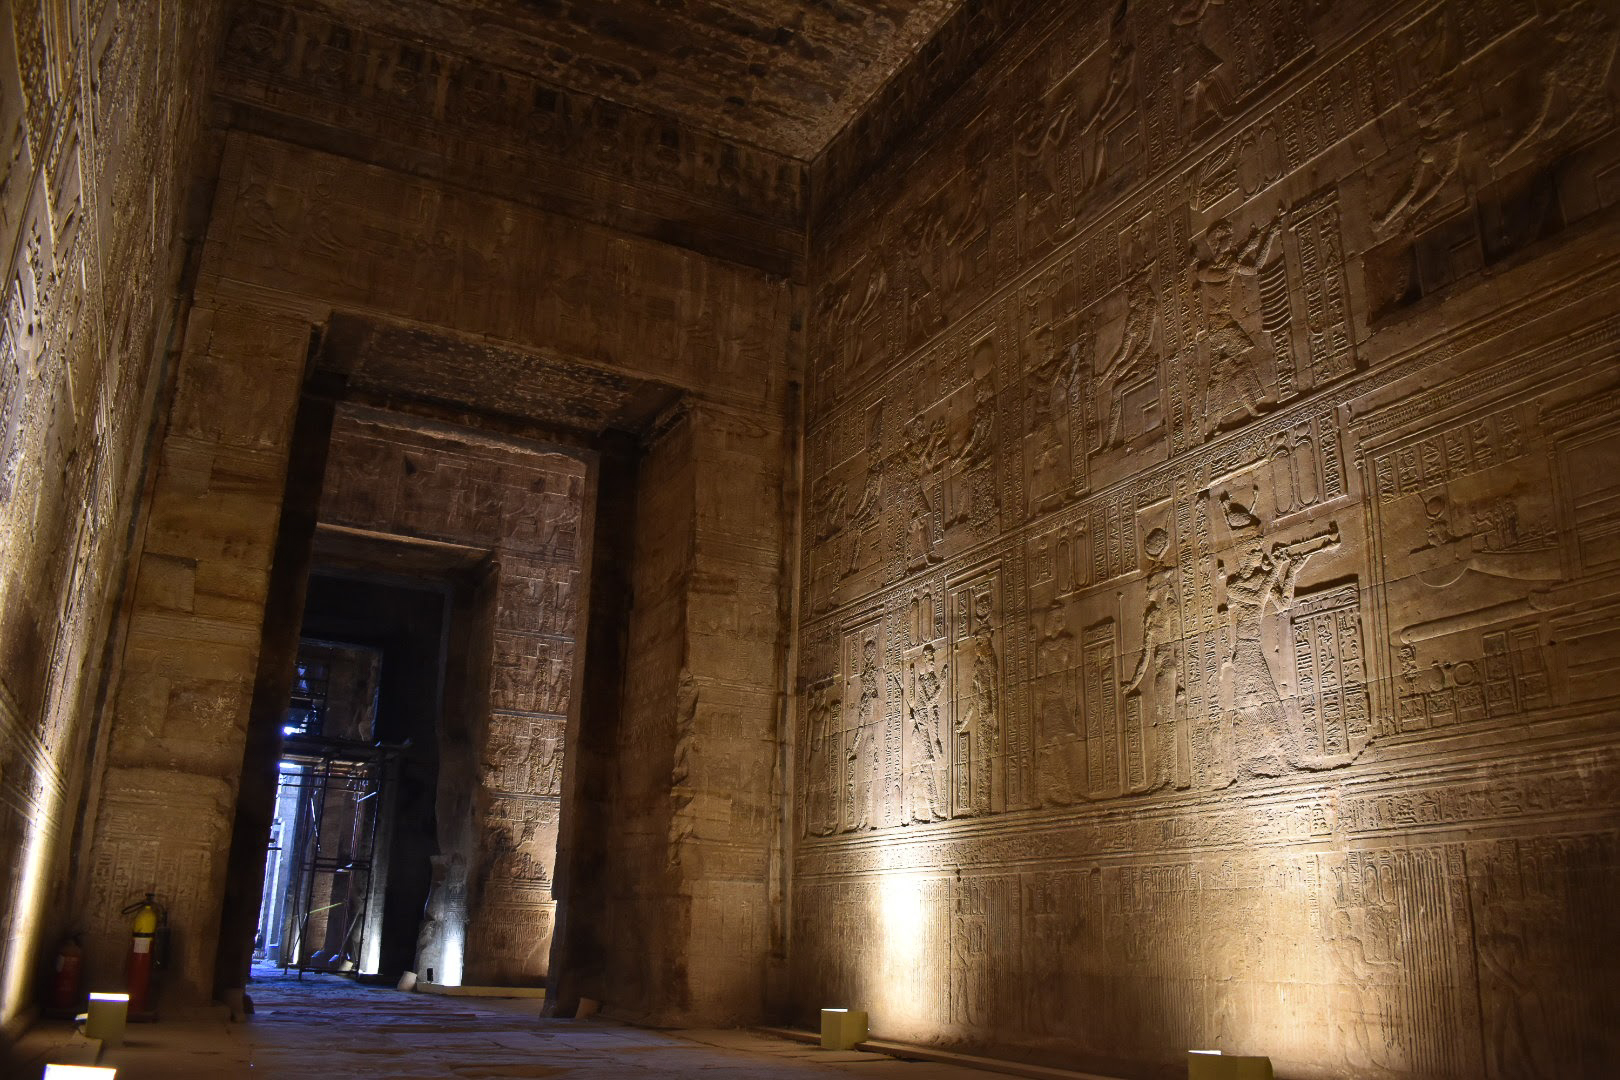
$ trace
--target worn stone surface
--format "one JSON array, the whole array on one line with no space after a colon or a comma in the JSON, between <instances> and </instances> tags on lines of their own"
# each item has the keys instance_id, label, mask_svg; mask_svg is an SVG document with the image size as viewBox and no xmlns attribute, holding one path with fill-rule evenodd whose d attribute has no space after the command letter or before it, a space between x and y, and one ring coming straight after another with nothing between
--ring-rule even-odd
<instances>
[{"instance_id":1,"label":"worn stone surface","mask_svg":"<svg viewBox=\"0 0 1620 1080\"><path fill-rule=\"evenodd\" d=\"M610 1007L672 1021L763 1016L762 949L785 949L785 928L766 914L777 814L760 808L770 789L736 800L737 779L771 775L779 744L782 624L776 613L783 576L785 428L799 291L778 277L493 197L257 137L230 135L199 286L213 296L295 295L345 311L428 329L427 337L380 335L404 348L362 350L350 377L386 390L412 369L434 399L490 408L491 389L456 372L461 357L495 357L511 376L509 401L536 400L551 390L551 405L573 415L541 417L568 427L657 422L641 411L653 392L687 396L698 440L686 459L687 495L671 504L681 517L641 516L638 526L678 591L648 648L633 651L626 684L658 686L652 702L675 701L685 669L698 693L717 702L713 724L729 751L671 792L680 764L672 742L635 759L622 778L625 806L647 800L646 820L627 808L623 835L645 837L647 858L670 869L669 889L645 898L647 878L619 835L602 841L616 853L576 898L581 907L670 945L670 964L660 971L627 950L622 954L632 976L604 998ZM518 713L543 713L529 652L513 651L504 677L497 630L493 677L497 693L505 676ZM739 807L735 836L712 826L697 840L693 816L735 802ZM708 580L743 599L690 602L682 594ZM691 914L693 909L747 915L748 932ZM637 723L671 731L672 716L659 705ZM685 852L706 842L729 858L690 859ZM457 512L474 513L473 492L456 489ZM688 964L685 957L713 948L716 965ZM513 290L511 282L552 281L545 291ZM388 487L367 483L361 498L387 498ZM515 518L500 525L532 531L543 524ZM569 372L561 392L544 373ZM712 726L704 709L693 729L700 735ZM685 527L695 542L670 545Z\"/></svg>"},{"instance_id":2,"label":"worn stone surface","mask_svg":"<svg viewBox=\"0 0 1620 1080\"><path fill-rule=\"evenodd\" d=\"M469 190L266 138L234 133L228 137L200 285L206 289L249 296L267 290L320 302L330 309L411 323L544 358L693 391L707 398L778 414L783 407L795 288L784 279L671 246Z\"/></svg>"},{"instance_id":3,"label":"worn stone surface","mask_svg":"<svg viewBox=\"0 0 1620 1080\"><path fill-rule=\"evenodd\" d=\"M877 1033L1143 1075L1170 1070L1187 1047L1263 1052L1294 1076L1603 1074L1620 1064L1611 1021L1620 925L1604 900L1620 878L1615 691L1615 492L1620 223L1614 214L1616 17L1604 4L1300 5L1237 1L1057 5L1013 34L891 159L812 229L815 300L809 379L792 953L798 1014L835 1000L870 1007Z\"/></svg>"},{"instance_id":4,"label":"worn stone surface","mask_svg":"<svg viewBox=\"0 0 1620 1080\"><path fill-rule=\"evenodd\" d=\"M371 397L399 395L461 409L472 424L489 410L532 412L537 426L579 435L617 424L649 424L652 410L683 394L717 411L706 463L727 466L702 478L715 492L686 504L712 530L773 551L770 559L685 548L680 581L729 572L766 597L779 591L781 500L767 478L781 473L796 290L780 278L567 216L258 136L228 134L197 294L222 329L192 326L166 454L152 506L197 535L149 544L155 605L178 603L206 577L225 601L229 630L183 610L154 625L174 663L205 664L214 675L213 697L191 693L186 737L212 749L206 759L183 740L167 741L169 691L140 672L147 653L132 650L112 727L114 744L158 772L177 766L214 780L182 786L196 802L192 863L157 874L174 893L188 948L169 983L176 995L198 994L214 936L223 837L203 827L231 809L247 699L262 605L286 429L312 331L323 332L317 377L340 376ZM572 625L538 617L549 595L578 585L557 577L553 563L582 551L581 485L505 504L501 477L444 452L444 443L492 437L403 416L401 442L382 439L333 474L323 517L351 538L388 531L498 552L499 571L470 656L482 667L458 693L477 723L449 746L466 781L454 793L441 790L440 829L461 823L444 848L432 920L471 904L466 979L530 982L546 974L561 732L574 699ZM677 944L696 932L685 911L695 891L711 906L744 887L756 908L766 903L768 861L762 856L721 870L695 866L678 872L655 934ZM763 936L720 934L733 958L702 1000L730 1017L762 1015L753 955ZM739 643L753 677L779 679L777 626L758 661L760 629L721 610L703 625L703 641ZM774 691L756 689L728 711L761 736L738 746L770 769L780 706ZM212 517L215 442L231 443L234 530ZM97 964L117 964L111 888L91 896ZM652 670L683 650L688 608L680 604L674 635L633 661ZM131 843L109 823L93 843L100 859L126 858ZM100 817L113 823L162 797L150 786ZM628 893L636 880L626 863L605 866L604 890ZM508 395L465 375L465 363L485 363ZM763 853L771 822L757 814L747 841ZM665 830L658 841L673 852L686 842L685 833ZM725 678L724 660L706 657L704 675ZM541 292L513 289L521 281L562 283ZM196 582L172 558L199 560ZM735 775L718 770L704 783L727 786ZM407 480L406 460L433 468ZM665 535L670 523L647 519L653 536ZM740 489L751 500L742 512L730 508ZM571 508L566 522L551 504L560 497ZM158 760L176 747L185 762Z\"/></svg>"},{"instance_id":5,"label":"worn stone surface","mask_svg":"<svg viewBox=\"0 0 1620 1080\"><path fill-rule=\"evenodd\" d=\"M555 356L545 356L479 341L437 335L417 327L339 317L335 332L346 335L347 355L330 359L330 365L343 373L350 390L375 395L384 400L405 399L467 409L490 416L513 417L564 436L599 436L610 430L633 432L646 429L654 417L678 397L678 391L651 380L612 372Z\"/></svg>"},{"instance_id":6,"label":"worn stone surface","mask_svg":"<svg viewBox=\"0 0 1620 1080\"><path fill-rule=\"evenodd\" d=\"M575 215L243 131L225 133L220 177L162 449L155 470L117 683L105 709L108 746L103 798L92 800L80 915L90 930L92 979L117 982L123 951L123 892L155 887L171 904L177 951L167 988L177 999L206 993L224 863L293 414L312 338L358 320L379 329L344 372L360 393L401 394L470 410L509 410L572 433L648 423L653 413L683 393L779 431L786 407L797 289L782 278ZM423 530L504 551L501 581L528 591L490 631L491 700L515 718L478 782L479 789L555 787L555 769L511 761L555 745L572 687L546 638L568 629L536 623L531 606L561 587L537 553L566 532L549 511L489 518L488 492L445 476L448 503L413 504L411 490L358 485L350 527ZM519 936L490 954L489 978L533 978L545 967L546 848L556 813L494 799L478 812L507 823L490 836L491 896L510 886L526 896ZM499 398L462 368L483 363L512 396ZM778 710L772 695L750 699L768 731ZM771 592L780 580L779 564L751 566ZM157 817L186 825L183 837L148 829ZM781 469L782 443L766 439L771 468ZM40 639L24 634L15 648L40 648ZM753 995L738 1015L761 1008Z\"/></svg>"}]
</instances>

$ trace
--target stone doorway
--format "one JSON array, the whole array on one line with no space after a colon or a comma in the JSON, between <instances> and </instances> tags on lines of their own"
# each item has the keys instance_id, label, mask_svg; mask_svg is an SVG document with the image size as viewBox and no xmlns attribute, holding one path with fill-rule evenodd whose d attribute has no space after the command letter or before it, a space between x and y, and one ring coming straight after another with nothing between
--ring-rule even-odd
<instances>
[{"instance_id":1,"label":"stone doorway","mask_svg":"<svg viewBox=\"0 0 1620 1080\"><path fill-rule=\"evenodd\" d=\"M287 969L377 974L396 805L394 780L404 746L384 740L378 710L384 654L380 648L305 638L300 644L285 722L276 797L253 960Z\"/></svg>"},{"instance_id":2,"label":"stone doorway","mask_svg":"<svg viewBox=\"0 0 1620 1080\"><path fill-rule=\"evenodd\" d=\"M360 973L390 982L415 966L418 937L439 842L437 821L442 729L446 712L445 689L453 672L450 646L458 590L470 588L466 570L422 567L410 574L381 572L375 566L387 557L387 551L334 547L319 537L307 591L302 629L305 643L342 641L377 656L372 725L368 746L317 741L311 750L334 749L344 758L342 784L359 784L376 776L375 828L369 872L372 884L364 900L363 956L353 958ZM284 745L291 747L303 737L284 733ZM313 770L326 766L316 755Z\"/></svg>"}]
</instances>

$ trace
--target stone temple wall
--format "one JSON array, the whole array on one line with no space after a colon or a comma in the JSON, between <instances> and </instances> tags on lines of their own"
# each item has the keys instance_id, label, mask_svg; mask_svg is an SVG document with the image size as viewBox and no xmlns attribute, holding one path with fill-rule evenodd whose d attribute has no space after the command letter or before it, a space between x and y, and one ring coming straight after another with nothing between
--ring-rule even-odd
<instances>
[{"instance_id":1,"label":"stone temple wall","mask_svg":"<svg viewBox=\"0 0 1620 1080\"><path fill-rule=\"evenodd\" d=\"M1620 14L1604 3L1538 0L1351 5L1252 0L1047 4L814 229L792 900L793 1004L869 1008L876 1035L1138 1076L1175 1074L1190 1047L1269 1054L1288 1076L1597 1076L1620 1068L1612 1002L1620 985L1620 757L1613 672L1620 659L1620 140L1615 127Z\"/></svg>"},{"instance_id":2,"label":"stone temple wall","mask_svg":"<svg viewBox=\"0 0 1620 1080\"><path fill-rule=\"evenodd\" d=\"M716 768L701 759L688 775L689 816L729 805L734 782L773 760L781 709L782 488L799 288L783 277L642 235L405 170L235 128L225 133L217 187L166 438L152 487L153 516L132 623L148 631L141 652L129 651L110 717L114 752L90 850L112 859L157 808L187 824L138 875L174 895L177 953L165 986L173 1001L211 993L232 820L296 409L314 335L330 344L342 323L390 327L348 376L369 402L426 401L510 416L540 407L543 422L589 434L617 420L597 393L642 383L687 402L695 436L670 472L691 477L690 498L677 501L698 540L674 552L682 592L711 587L711 595L677 596L660 653L628 656L626 682L677 678L667 655L691 655L690 676L703 702L692 722L728 747ZM674 899L647 932L681 944L691 935L683 904L764 908L775 816L739 799L739 814L658 833ZM764 1009L757 982L765 933L714 935L725 965L670 966L671 1000L720 1001L708 1014L757 1019ZM647 757L642 771L662 778L651 790L615 790L629 811L586 841L605 852L671 815L673 760ZM599 878L577 875L576 907L600 925L623 915L603 908L640 885L617 864L598 858ZM109 929L93 941L92 961L110 967L121 957L115 889L92 890L86 918ZM514 655L511 713L547 714L520 655ZM467 363L411 365L418 338L461 358ZM207 609L184 607L192 582L212 595ZM541 962L525 930L524 979ZM677 524L646 520L653 544ZM674 684L649 689L648 701L674 700ZM559 394L534 372L567 373ZM621 988L601 998L611 1007L630 996ZM624 724L672 722L668 712ZM491 968L485 978L519 978Z\"/></svg>"},{"instance_id":3,"label":"stone temple wall","mask_svg":"<svg viewBox=\"0 0 1620 1080\"><path fill-rule=\"evenodd\" d=\"M491 641L478 651L492 656L483 709L469 716L460 702L444 702L441 724L438 805L452 817L439 822L439 851L445 862L441 895L428 900L441 919L459 923L417 965L476 984L542 984L547 972L556 907L553 892L565 725L577 714L576 659L589 537L588 463L576 457L378 411L343 409L334 427L320 514L322 523L402 538L474 547L488 552L494 569Z\"/></svg>"},{"instance_id":4,"label":"stone temple wall","mask_svg":"<svg viewBox=\"0 0 1620 1080\"><path fill-rule=\"evenodd\" d=\"M204 82L217 38L218 5L172 0L67 4L12 0L0 6L0 250L4 253L3 320L0 324L0 868L0 1023L8 1028L35 996L35 961L71 929L67 847L100 744L93 716L104 670L105 641L124 580L124 563L151 423L175 328L175 286L183 256L182 218L196 151ZM139 890L122 859L140 859L139 843L97 868L113 889Z\"/></svg>"}]
</instances>

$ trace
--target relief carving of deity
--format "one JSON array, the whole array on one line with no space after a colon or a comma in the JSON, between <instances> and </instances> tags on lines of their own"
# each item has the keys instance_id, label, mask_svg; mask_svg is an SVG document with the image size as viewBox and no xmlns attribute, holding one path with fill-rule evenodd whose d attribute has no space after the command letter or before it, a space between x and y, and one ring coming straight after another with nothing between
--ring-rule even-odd
<instances>
[{"instance_id":1,"label":"relief carving of deity","mask_svg":"<svg viewBox=\"0 0 1620 1080\"><path fill-rule=\"evenodd\" d=\"M1127 312L1120 342L1110 356L1098 364L1096 375L1098 387L1108 387L1109 410L1098 449L1105 450L1122 445L1126 441L1125 400L1128 395L1156 379L1159 373L1158 357L1152 345L1156 320L1156 303L1152 279L1153 267L1151 263L1132 274L1126 285Z\"/></svg>"},{"instance_id":2,"label":"relief carving of deity","mask_svg":"<svg viewBox=\"0 0 1620 1080\"><path fill-rule=\"evenodd\" d=\"M956 729L958 735L972 734L977 761L987 762L999 729L999 676L1000 662L997 654L988 596L982 593L975 599L974 630L971 647L972 665L967 707L959 718Z\"/></svg>"},{"instance_id":3,"label":"relief carving of deity","mask_svg":"<svg viewBox=\"0 0 1620 1080\"><path fill-rule=\"evenodd\" d=\"M1053 351L1032 373L1029 392L1030 430L1034 439L1034 456L1031 469L1029 499L1033 511L1061 500L1073 480L1070 447L1082 433L1072 430L1078 422L1070 406L1080 398L1085 372L1082 352L1077 341L1064 352Z\"/></svg>"},{"instance_id":4,"label":"relief carving of deity","mask_svg":"<svg viewBox=\"0 0 1620 1080\"><path fill-rule=\"evenodd\" d=\"M817 683L809 690L806 796L807 831L811 835L821 836L830 835L836 828L838 813L836 801L838 761L835 752L839 736L837 725L840 711L833 691L832 679L828 678Z\"/></svg>"},{"instance_id":5,"label":"relief carving of deity","mask_svg":"<svg viewBox=\"0 0 1620 1080\"><path fill-rule=\"evenodd\" d=\"M1605 87L1616 51L1617 21L1603 13L1604 4L1580 3L1572 5L1549 18L1545 28L1549 41L1548 61L1541 69L1536 96L1536 112L1507 143L1493 154L1493 164L1500 165L1524 148L1554 141L1569 130L1589 131L1605 123L1613 111Z\"/></svg>"},{"instance_id":6,"label":"relief carving of deity","mask_svg":"<svg viewBox=\"0 0 1620 1080\"><path fill-rule=\"evenodd\" d=\"M1089 60L1062 78L1042 100L1020 118L1014 142L1022 164L1018 176L1028 209L1035 240L1050 239L1061 233L1076 218L1079 200L1100 183L1109 169L1108 132L1130 108L1136 70L1134 47L1119 24L1110 31L1106 75L1100 75Z\"/></svg>"},{"instance_id":7,"label":"relief carving of deity","mask_svg":"<svg viewBox=\"0 0 1620 1080\"><path fill-rule=\"evenodd\" d=\"M1224 716L1221 737L1235 776L1279 777L1301 756L1303 745L1295 730L1300 726L1290 702L1284 700L1266 647L1267 614L1286 616L1293 605L1296 585L1308 560L1317 553L1337 549L1339 542L1337 523L1330 523L1325 531L1297 542L1266 542L1261 521L1252 510L1222 492L1221 509L1235 544L1233 566L1217 561L1217 574L1224 588L1226 645L1222 665Z\"/></svg>"},{"instance_id":8,"label":"relief carving of deity","mask_svg":"<svg viewBox=\"0 0 1620 1080\"><path fill-rule=\"evenodd\" d=\"M1153 756L1149 771L1150 786L1162 786L1174 779L1178 786L1186 786L1188 739L1182 724L1185 708L1185 692L1181 679L1179 599L1174 558L1169 556L1170 541L1165 529L1155 528L1144 539L1144 551L1153 563L1147 577L1142 619L1142 649L1136 667L1122 689L1128 712L1132 710L1132 697L1145 705L1142 711L1149 719Z\"/></svg>"},{"instance_id":9,"label":"relief carving of deity","mask_svg":"<svg viewBox=\"0 0 1620 1080\"><path fill-rule=\"evenodd\" d=\"M907 564L937 561L941 556L938 550L938 501L937 483L945 458L947 439L943 420L936 420L931 425L918 418L907 427L900 465L909 500L906 550Z\"/></svg>"},{"instance_id":10,"label":"relief carving of deity","mask_svg":"<svg viewBox=\"0 0 1620 1080\"><path fill-rule=\"evenodd\" d=\"M883 740L877 648L876 639L868 637L863 641L862 654L857 675L859 693L847 757L846 804L851 814L846 823L846 831L864 830L882 823Z\"/></svg>"},{"instance_id":11,"label":"relief carving of deity","mask_svg":"<svg viewBox=\"0 0 1620 1080\"><path fill-rule=\"evenodd\" d=\"M916 768L921 778L927 814L914 814L919 821L942 820L949 815L939 775L947 763L941 724L941 707L948 665L937 665L935 645L928 643L923 646L919 658L911 663L909 695L911 727L921 756Z\"/></svg>"},{"instance_id":12,"label":"relief carving of deity","mask_svg":"<svg viewBox=\"0 0 1620 1080\"><path fill-rule=\"evenodd\" d=\"M1399 192L1373 223L1376 230L1384 232L1405 221L1421 219L1459 170L1466 133L1458 128L1455 116L1457 105L1455 89L1443 80L1422 89L1412 104L1413 117L1418 131L1418 148L1411 174Z\"/></svg>"},{"instance_id":13,"label":"relief carving of deity","mask_svg":"<svg viewBox=\"0 0 1620 1080\"><path fill-rule=\"evenodd\" d=\"M970 428L950 456L950 464L957 476L958 497L954 500L949 518L945 523L947 528L982 520L995 512L996 492L992 477L983 472L990 464L995 451L994 438L996 400L993 386L988 378L977 380Z\"/></svg>"},{"instance_id":14,"label":"relief carving of deity","mask_svg":"<svg viewBox=\"0 0 1620 1080\"><path fill-rule=\"evenodd\" d=\"M1209 358L1205 402L1205 433L1207 438L1227 422L1231 413L1241 408L1245 417L1254 417L1274 405L1262 383L1258 344L1245 324L1258 305L1249 295L1253 281L1272 258L1283 222L1281 209L1266 227L1253 226L1243 241L1237 241L1230 222L1218 219L1207 228L1203 242L1204 254L1195 253L1193 275L1203 297L1206 346Z\"/></svg>"}]
</instances>

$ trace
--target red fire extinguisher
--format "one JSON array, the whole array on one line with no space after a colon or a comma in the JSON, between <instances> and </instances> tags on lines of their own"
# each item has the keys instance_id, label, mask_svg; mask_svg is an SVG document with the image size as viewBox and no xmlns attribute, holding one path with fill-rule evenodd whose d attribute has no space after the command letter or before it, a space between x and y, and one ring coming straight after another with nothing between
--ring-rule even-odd
<instances>
[{"instance_id":1,"label":"red fire extinguisher","mask_svg":"<svg viewBox=\"0 0 1620 1080\"><path fill-rule=\"evenodd\" d=\"M146 893L145 899L124 908L122 914L134 914L131 948L128 961L128 1012L131 1017L149 1012L152 971L155 963L161 962L157 949L160 934L166 923L166 916L161 906L157 904L152 893Z\"/></svg>"},{"instance_id":2,"label":"red fire extinguisher","mask_svg":"<svg viewBox=\"0 0 1620 1080\"><path fill-rule=\"evenodd\" d=\"M76 1011L79 1002L79 991L83 962L83 951L76 937L68 937L64 942L57 957L51 1000L52 1009L64 1012Z\"/></svg>"}]
</instances>

